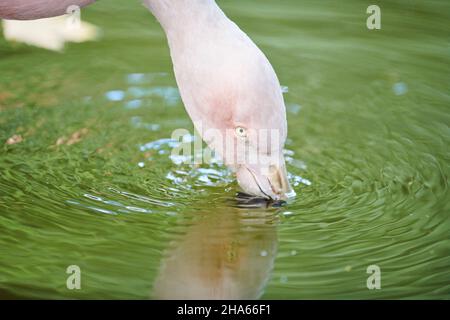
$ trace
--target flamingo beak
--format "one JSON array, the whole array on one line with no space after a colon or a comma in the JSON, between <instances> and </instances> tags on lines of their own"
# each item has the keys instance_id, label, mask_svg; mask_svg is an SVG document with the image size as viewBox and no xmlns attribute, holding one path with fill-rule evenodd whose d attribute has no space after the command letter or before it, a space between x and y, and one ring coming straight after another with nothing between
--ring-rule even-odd
<instances>
[{"instance_id":1,"label":"flamingo beak","mask_svg":"<svg viewBox=\"0 0 450 320\"><path fill-rule=\"evenodd\" d=\"M271 165L267 166L255 165L243 165L238 168L237 173L237 179L240 186L245 193L255 196L264 198L275 201L284 200L295 196L295 193L291 187L288 180L286 167L284 161L279 165Z\"/></svg>"}]
</instances>

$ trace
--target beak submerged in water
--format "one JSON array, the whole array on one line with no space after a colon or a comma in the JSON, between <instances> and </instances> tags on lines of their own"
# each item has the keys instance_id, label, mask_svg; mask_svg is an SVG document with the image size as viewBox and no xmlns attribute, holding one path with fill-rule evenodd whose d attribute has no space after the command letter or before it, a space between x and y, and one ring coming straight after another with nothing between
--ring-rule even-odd
<instances>
[{"instance_id":1,"label":"beak submerged in water","mask_svg":"<svg viewBox=\"0 0 450 320\"><path fill-rule=\"evenodd\" d=\"M251 195L276 201L285 200L294 196L295 194L288 181L286 168L284 161L279 165L262 166L260 165L241 165L237 171L237 179L240 186L244 192Z\"/></svg>"}]
</instances>

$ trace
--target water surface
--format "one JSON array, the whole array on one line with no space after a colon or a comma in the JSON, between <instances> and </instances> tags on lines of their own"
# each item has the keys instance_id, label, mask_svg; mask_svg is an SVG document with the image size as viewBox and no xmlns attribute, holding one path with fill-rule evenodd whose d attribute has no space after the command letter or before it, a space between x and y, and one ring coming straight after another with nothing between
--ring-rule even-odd
<instances>
[{"instance_id":1,"label":"water surface","mask_svg":"<svg viewBox=\"0 0 450 320\"><path fill-rule=\"evenodd\" d=\"M244 298L283 299L323 298L327 299L450 298L449 177L450 7L448 1L377 1L382 10L382 30L370 31L366 27L368 1L219 1L226 12L255 40L272 62L284 87L288 115L289 137L286 147L291 182L298 196L285 206L248 208L235 202L237 186L227 169L217 164L199 166L178 165L170 159L171 133L176 128L193 129L178 94L164 36L155 19L136 2L102 1L82 11L82 18L99 26L104 31L101 41L68 45L63 54L0 41L0 290L0 298L183 298L195 295ZM78 265L82 273L82 290L66 289L67 266ZM381 290L368 290L366 268L372 264L381 267ZM23 141L5 145L4 140L19 134Z\"/></svg>"}]
</instances>

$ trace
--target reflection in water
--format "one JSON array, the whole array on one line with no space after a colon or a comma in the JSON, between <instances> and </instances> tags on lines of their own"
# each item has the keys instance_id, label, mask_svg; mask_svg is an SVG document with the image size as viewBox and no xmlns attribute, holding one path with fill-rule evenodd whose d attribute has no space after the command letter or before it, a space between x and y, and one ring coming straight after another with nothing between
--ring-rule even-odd
<instances>
[{"instance_id":1,"label":"reflection in water","mask_svg":"<svg viewBox=\"0 0 450 320\"><path fill-rule=\"evenodd\" d=\"M274 212L262 209L215 208L210 212L196 212L185 233L177 240L172 243L166 251L157 277L154 283L153 292L153 297L159 299L255 299L260 297L270 276L277 250L276 217Z\"/></svg>"}]
</instances>

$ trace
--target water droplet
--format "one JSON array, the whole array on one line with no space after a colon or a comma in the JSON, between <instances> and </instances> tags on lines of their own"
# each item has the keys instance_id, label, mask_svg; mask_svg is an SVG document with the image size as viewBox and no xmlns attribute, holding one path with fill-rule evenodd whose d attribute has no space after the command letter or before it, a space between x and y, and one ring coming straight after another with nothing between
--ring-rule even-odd
<instances>
[{"instance_id":1,"label":"water droplet","mask_svg":"<svg viewBox=\"0 0 450 320\"><path fill-rule=\"evenodd\" d=\"M283 149L283 154L286 156L294 156L295 152L294 154L294 151L287 149Z\"/></svg>"},{"instance_id":2,"label":"water droplet","mask_svg":"<svg viewBox=\"0 0 450 320\"><path fill-rule=\"evenodd\" d=\"M94 195L88 194L84 194L85 197L96 201L102 201L104 200L100 197Z\"/></svg>"},{"instance_id":3,"label":"water droplet","mask_svg":"<svg viewBox=\"0 0 450 320\"><path fill-rule=\"evenodd\" d=\"M127 91L130 95L136 98L141 98L145 96L146 92L143 88L137 87L129 87Z\"/></svg>"},{"instance_id":4,"label":"water droplet","mask_svg":"<svg viewBox=\"0 0 450 320\"><path fill-rule=\"evenodd\" d=\"M187 134L182 137L182 142L185 143L191 143L195 141L196 139L195 135Z\"/></svg>"},{"instance_id":5,"label":"water droplet","mask_svg":"<svg viewBox=\"0 0 450 320\"><path fill-rule=\"evenodd\" d=\"M132 126L134 126L136 128L144 128L153 131L157 131L160 129L160 125L158 124L156 124L146 123L142 121L141 117L137 116L135 116L130 119Z\"/></svg>"},{"instance_id":6,"label":"water droplet","mask_svg":"<svg viewBox=\"0 0 450 320\"><path fill-rule=\"evenodd\" d=\"M132 73L127 75L127 82L131 84L139 84L144 82L146 77L144 73Z\"/></svg>"},{"instance_id":7,"label":"water droplet","mask_svg":"<svg viewBox=\"0 0 450 320\"><path fill-rule=\"evenodd\" d=\"M302 176L295 175L288 173L288 178L291 183L293 187L300 185L298 184L303 184L309 186L312 184L310 180L300 177Z\"/></svg>"},{"instance_id":8,"label":"water droplet","mask_svg":"<svg viewBox=\"0 0 450 320\"><path fill-rule=\"evenodd\" d=\"M123 99L125 95L124 91L120 90L111 90L113 91L108 91L105 95L108 100L113 101L119 101L123 100Z\"/></svg>"},{"instance_id":9,"label":"water droplet","mask_svg":"<svg viewBox=\"0 0 450 320\"><path fill-rule=\"evenodd\" d=\"M89 206L85 208L87 208L93 210L97 212L103 213L105 214L116 215L118 214L114 212L109 210L95 207Z\"/></svg>"},{"instance_id":10,"label":"water droplet","mask_svg":"<svg viewBox=\"0 0 450 320\"><path fill-rule=\"evenodd\" d=\"M138 99L134 99L134 100L127 101L125 104L125 108L130 109L136 109L140 108L142 104L142 100Z\"/></svg>"},{"instance_id":11,"label":"water droplet","mask_svg":"<svg viewBox=\"0 0 450 320\"><path fill-rule=\"evenodd\" d=\"M179 142L173 139L169 139L165 138L167 139L161 139L154 141L150 142L140 146L140 151L155 150L160 150L164 148L171 150L171 149L179 146L180 144Z\"/></svg>"},{"instance_id":12,"label":"water droplet","mask_svg":"<svg viewBox=\"0 0 450 320\"><path fill-rule=\"evenodd\" d=\"M287 107L288 112L289 112L296 115L300 112L301 108L301 106L297 104L289 104Z\"/></svg>"},{"instance_id":13,"label":"water droplet","mask_svg":"<svg viewBox=\"0 0 450 320\"><path fill-rule=\"evenodd\" d=\"M402 82L398 82L393 85L393 90L396 95L402 95L408 92L408 88L406 84Z\"/></svg>"}]
</instances>

